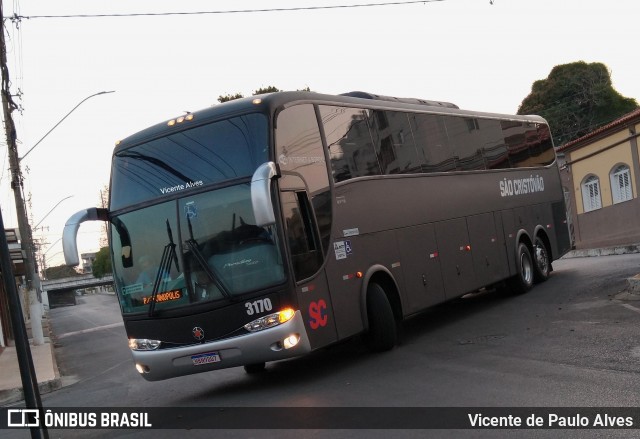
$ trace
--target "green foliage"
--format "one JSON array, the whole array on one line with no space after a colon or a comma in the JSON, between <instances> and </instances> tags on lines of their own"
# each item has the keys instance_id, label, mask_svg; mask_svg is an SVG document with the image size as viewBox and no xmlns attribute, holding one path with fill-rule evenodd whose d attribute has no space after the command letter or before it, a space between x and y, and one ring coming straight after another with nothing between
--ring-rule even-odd
<instances>
[{"instance_id":1,"label":"green foliage","mask_svg":"<svg viewBox=\"0 0 640 439\"><path fill-rule=\"evenodd\" d=\"M99 278L104 277L104 276L113 272L109 249L108 247L102 247L96 255L95 260L93 264L93 273L94 277Z\"/></svg>"},{"instance_id":2,"label":"green foliage","mask_svg":"<svg viewBox=\"0 0 640 439\"><path fill-rule=\"evenodd\" d=\"M277 88L278 87L272 86L270 86L266 87L260 88L254 91L253 93L254 97L256 95L262 94L271 93L282 91Z\"/></svg>"},{"instance_id":3,"label":"green foliage","mask_svg":"<svg viewBox=\"0 0 640 439\"><path fill-rule=\"evenodd\" d=\"M50 280L54 279L58 279L80 275L73 268L65 265L60 265L58 266L50 267L45 270L45 277Z\"/></svg>"},{"instance_id":4,"label":"green foliage","mask_svg":"<svg viewBox=\"0 0 640 439\"><path fill-rule=\"evenodd\" d=\"M635 99L623 97L613 88L608 68L602 63L587 63L583 61L554 66L547 79L534 82L531 93L524 99L517 114L537 114L547 119L554 137L555 146L558 146L585 135L601 126L606 124L637 108L638 104Z\"/></svg>"},{"instance_id":5,"label":"green foliage","mask_svg":"<svg viewBox=\"0 0 640 439\"><path fill-rule=\"evenodd\" d=\"M240 93L234 93L236 94L232 94L222 95L218 97L218 102L222 103L237 99L240 99L244 97L244 95Z\"/></svg>"},{"instance_id":6,"label":"green foliage","mask_svg":"<svg viewBox=\"0 0 640 439\"><path fill-rule=\"evenodd\" d=\"M222 103L246 97L241 93L236 93L234 94L230 94L222 95L218 97L218 102ZM254 91L252 95L257 95L278 92L283 91L274 86L269 86L260 88ZM308 86L304 88L296 91L310 91L310 88Z\"/></svg>"}]
</instances>

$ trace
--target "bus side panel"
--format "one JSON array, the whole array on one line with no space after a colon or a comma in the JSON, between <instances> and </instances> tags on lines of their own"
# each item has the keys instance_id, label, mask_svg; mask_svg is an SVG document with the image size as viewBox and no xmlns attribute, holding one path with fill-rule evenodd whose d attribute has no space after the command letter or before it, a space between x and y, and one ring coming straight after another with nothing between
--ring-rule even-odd
<instances>
[{"instance_id":1,"label":"bus side panel","mask_svg":"<svg viewBox=\"0 0 640 439\"><path fill-rule=\"evenodd\" d=\"M405 288L404 292L406 299L407 307L405 315L417 312L445 300L444 288L435 233L434 224L397 229L396 233Z\"/></svg>"},{"instance_id":2,"label":"bus side panel","mask_svg":"<svg viewBox=\"0 0 640 439\"><path fill-rule=\"evenodd\" d=\"M369 267L379 264L388 268L395 278L401 291L404 290L401 280L402 276L400 270L394 231L387 231L374 234L358 235L334 238L325 269L333 306L338 338L342 339L362 332L364 328L362 295L363 279L356 276L358 272L366 273Z\"/></svg>"},{"instance_id":3,"label":"bus side panel","mask_svg":"<svg viewBox=\"0 0 640 439\"><path fill-rule=\"evenodd\" d=\"M494 283L507 277L508 273L506 257L504 250L504 239L501 232L499 235L496 230L493 212L468 217L467 221L471 245L471 250L478 288Z\"/></svg>"},{"instance_id":4,"label":"bus side panel","mask_svg":"<svg viewBox=\"0 0 640 439\"><path fill-rule=\"evenodd\" d=\"M513 210L503 210L501 213L502 225L503 229L502 230L507 259L508 275L509 276L515 275L517 271L515 264L515 242L518 229L516 228L515 217Z\"/></svg>"},{"instance_id":5,"label":"bus side panel","mask_svg":"<svg viewBox=\"0 0 640 439\"><path fill-rule=\"evenodd\" d=\"M571 244L570 233L567 221L565 204L563 201L559 201L552 204L553 223L555 232L556 239L552 241L552 255L555 260L561 257L570 250Z\"/></svg>"},{"instance_id":6,"label":"bus side panel","mask_svg":"<svg viewBox=\"0 0 640 439\"><path fill-rule=\"evenodd\" d=\"M305 325L312 349L317 349L337 341L337 333L333 307L326 278L323 270L321 273L314 278L296 287L296 291L298 299L298 303L303 316Z\"/></svg>"},{"instance_id":7,"label":"bus side panel","mask_svg":"<svg viewBox=\"0 0 640 439\"><path fill-rule=\"evenodd\" d=\"M456 219L439 222L435 224L441 266L445 292L447 298L454 298L460 296L477 288L477 283L475 274L470 242L467 226L467 222L465 218L458 218Z\"/></svg>"}]
</instances>

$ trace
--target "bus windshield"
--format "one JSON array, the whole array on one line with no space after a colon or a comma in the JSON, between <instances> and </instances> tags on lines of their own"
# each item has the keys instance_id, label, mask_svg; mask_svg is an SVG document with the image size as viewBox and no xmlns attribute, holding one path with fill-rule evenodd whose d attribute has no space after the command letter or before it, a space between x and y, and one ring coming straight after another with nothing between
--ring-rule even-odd
<instances>
[{"instance_id":1,"label":"bus windshield","mask_svg":"<svg viewBox=\"0 0 640 439\"><path fill-rule=\"evenodd\" d=\"M285 278L282 257L276 234L272 228L255 226L249 184L245 183L161 203L118 216L119 227L112 227L111 243L115 255L122 254L123 241L130 245L129 264L115 257L114 276L123 313L137 313L152 310L159 311L203 302L224 301L245 294L280 284ZM120 237L121 230L127 230L131 242Z\"/></svg>"},{"instance_id":2,"label":"bus windshield","mask_svg":"<svg viewBox=\"0 0 640 439\"><path fill-rule=\"evenodd\" d=\"M280 250L273 230L255 226L248 179L260 165L268 160L268 124L266 116L260 113L249 113L187 128L129 147L119 147L114 155L109 209L113 212L143 203L141 208L114 216L111 244L116 259L114 273L123 313L158 312L199 302L225 300L281 283L285 279ZM120 260L117 255L132 253ZM212 190L203 193L210 185Z\"/></svg>"},{"instance_id":3,"label":"bus windshield","mask_svg":"<svg viewBox=\"0 0 640 439\"><path fill-rule=\"evenodd\" d=\"M251 113L175 132L163 137L138 145L117 151L114 156L110 196L110 210L115 211L128 206L166 196L175 195L179 192L214 183L218 183L237 178L251 176L257 167L268 160L268 125L266 116L259 113Z\"/></svg>"}]
</instances>

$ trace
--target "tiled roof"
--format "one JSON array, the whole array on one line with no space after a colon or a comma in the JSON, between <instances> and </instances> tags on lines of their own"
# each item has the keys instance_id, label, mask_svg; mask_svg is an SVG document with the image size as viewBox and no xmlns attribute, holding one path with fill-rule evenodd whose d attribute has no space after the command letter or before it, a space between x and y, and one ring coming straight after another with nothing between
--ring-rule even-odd
<instances>
[{"instance_id":1,"label":"tiled roof","mask_svg":"<svg viewBox=\"0 0 640 439\"><path fill-rule=\"evenodd\" d=\"M623 124L637 117L640 117L640 108L639 108L605 125L600 127L593 131L577 139L575 139L557 148L557 151L561 151L569 148L588 139L596 136L601 133Z\"/></svg>"}]
</instances>

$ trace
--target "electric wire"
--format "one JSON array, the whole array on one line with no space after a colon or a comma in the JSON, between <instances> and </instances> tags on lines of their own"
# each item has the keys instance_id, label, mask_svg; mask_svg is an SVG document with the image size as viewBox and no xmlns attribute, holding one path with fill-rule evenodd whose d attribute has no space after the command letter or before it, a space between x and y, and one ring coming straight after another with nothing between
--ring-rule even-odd
<instances>
[{"instance_id":1,"label":"electric wire","mask_svg":"<svg viewBox=\"0 0 640 439\"><path fill-rule=\"evenodd\" d=\"M399 1L375 3L350 4L344 5L307 6L284 8L271 8L249 9L209 11L173 12L143 13L132 13L90 14L75 14L53 15L38 15L24 16L16 14L8 18L14 22L18 22L24 19L59 19L82 18L104 18L127 17L148 17L171 16L205 15L228 14L257 13L284 12L305 11L360 8L383 6L392 6L418 4L423 3L442 2L447 0L410 0L408 1Z\"/></svg>"}]
</instances>

